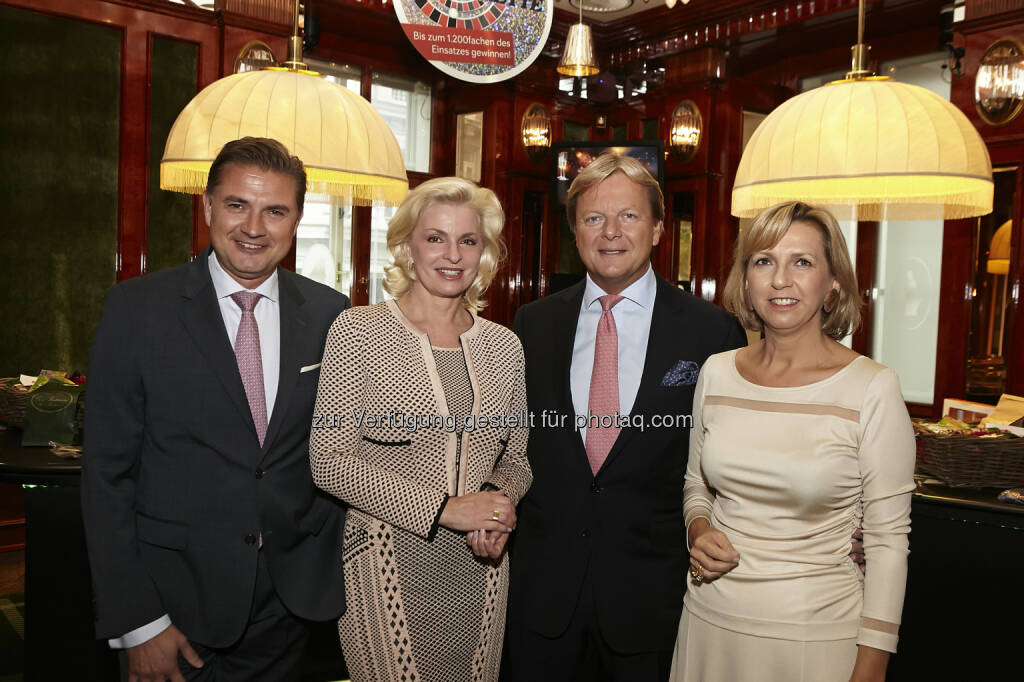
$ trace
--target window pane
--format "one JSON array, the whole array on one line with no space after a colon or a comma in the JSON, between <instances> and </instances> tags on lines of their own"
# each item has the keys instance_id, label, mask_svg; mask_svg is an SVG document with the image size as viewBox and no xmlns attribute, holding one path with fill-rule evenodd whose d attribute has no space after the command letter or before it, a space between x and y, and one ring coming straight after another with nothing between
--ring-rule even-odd
<instances>
[{"instance_id":1,"label":"window pane","mask_svg":"<svg viewBox=\"0 0 1024 682\"><path fill-rule=\"evenodd\" d=\"M344 64L339 64L332 62L321 61L316 59L306 58L304 61L308 64L310 69L318 72L324 74L326 79L336 83L348 89L357 94L361 94L361 69Z\"/></svg>"},{"instance_id":2,"label":"window pane","mask_svg":"<svg viewBox=\"0 0 1024 682\"><path fill-rule=\"evenodd\" d=\"M304 212L296 234L296 272L350 296L352 281L351 262L352 209L330 195L306 193ZM327 79L348 89L356 94L360 94L361 70L347 65L310 59L305 59L311 69L323 73Z\"/></svg>"},{"instance_id":3,"label":"window pane","mask_svg":"<svg viewBox=\"0 0 1024 682\"><path fill-rule=\"evenodd\" d=\"M296 272L335 289L350 296L352 280L351 261L352 208L339 204L333 196L320 194L306 194L304 213L297 232L296 257Z\"/></svg>"},{"instance_id":4,"label":"window pane","mask_svg":"<svg viewBox=\"0 0 1024 682\"><path fill-rule=\"evenodd\" d=\"M483 111L457 114L456 164L456 175L473 182L479 183L481 179L482 165L482 143Z\"/></svg>"},{"instance_id":5,"label":"window pane","mask_svg":"<svg viewBox=\"0 0 1024 682\"><path fill-rule=\"evenodd\" d=\"M921 403L933 403L938 321L938 311L943 235L943 221L916 221L908 222L882 221L879 226L876 274L875 315L873 330L872 358L894 369L898 373L905 401Z\"/></svg>"},{"instance_id":6,"label":"window pane","mask_svg":"<svg viewBox=\"0 0 1024 682\"><path fill-rule=\"evenodd\" d=\"M933 403L936 354L938 339L938 315L944 222L940 220L903 222L882 220L879 225L876 267L875 312L871 355L873 359L894 369L899 377L905 401L927 403ZM946 64L949 56L942 53L909 58L881 64L879 71L899 81L924 87L948 100L950 92Z\"/></svg>"},{"instance_id":7,"label":"window pane","mask_svg":"<svg viewBox=\"0 0 1024 682\"><path fill-rule=\"evenodd\" d=\"M374 71L371 92L371 103L388 125L394 134L402 151L407 170L429 173L431 116L431 87L426 83Z\"/></svg>"},{"instance_id":8,"label":"window pane","mask_svg":"<svg viewBox=\"0 0 1024 682\"><path fill-rule=\"evenodd\" d=\"M392 297L384 291L383 286L384 267L391 263L392 258L387 246L386 238L388 223L397 211L397 207L385 207L377 206L372 208L371 229L370 266L368 289L369 293L369 301L371 305Z\"/></svg>"}]
</instances>

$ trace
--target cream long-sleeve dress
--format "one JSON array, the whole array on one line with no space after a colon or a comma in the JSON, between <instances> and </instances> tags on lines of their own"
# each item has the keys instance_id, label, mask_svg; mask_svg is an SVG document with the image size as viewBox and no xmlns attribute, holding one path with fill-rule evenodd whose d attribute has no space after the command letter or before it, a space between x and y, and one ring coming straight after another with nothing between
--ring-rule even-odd
<instances>
[{"instance_id":1,"label":"cream long-sleeve dress","mask_svg":"<svg viewBox=\"0 0 1024 682\"><path fill-rule=\"evenodd\" d=\"M343 560L347 608L338 625L341 642L352 682L443 682L497 679L503 640L508 579L508 557L495 566L475 557L462 534L437 525L447 497L479 491L486 482L500 489L516 504L533 481L526 456L527 426L523 352L513 332L479 317L460 338L460 350L432 348L428 338L411 325L393 301L343 311L328 332L311 437L311 464L316 485L350 505L344 535ZM466 410L475 417L467 427Z\"/></svg>"},{"instance_id":2,"label":"cream long-sleeve dress","mask_svg":"<svg viewBox=\"0 0 1024 682\"><path fill-rule=\"evenodd\" d=\"M858 644L895 652L906 581L909 523L915 454L912 429L894 371L862 356L822 381L799 387L765 387L746 381L735 367L736 350L709 357L703 368L696 388L684 503L687 527L697 517L709 518L712 526L725 533L741 557L737 567L714 582L688 587L673 666L673 682L848 682ZM848 556L854 529L863 527L867 572L865 577Z\"/></svg>"}]
</instances>

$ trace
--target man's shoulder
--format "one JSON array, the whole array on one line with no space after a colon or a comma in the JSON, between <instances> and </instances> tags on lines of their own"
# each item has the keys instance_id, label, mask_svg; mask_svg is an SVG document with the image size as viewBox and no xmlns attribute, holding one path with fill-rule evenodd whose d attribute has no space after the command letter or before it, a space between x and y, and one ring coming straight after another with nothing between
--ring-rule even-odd
<instances>
[{"instance_id":1,"label":"man's shoulder","mask_svg":"<svg viewBox=\"0 0 1024 682\"><path fill-rule=\"evenodd\" d=\"M283 268L279 268L279 276L282 280L290 283L301 293L307 304L330 311L334 311L335 316L350 305L348 297L333 288Z\"/></svg>"},{"instance_id":2,"label":"man's shoulder","mask_svg":"<svg viewBox=\"0 0 1024 682\"><path fill-rule=\"evenodd\" d=\"M124 280L115 284L112 290L118 290L130 298L144 297L177 292L190 275L194 274L192 270L195 266L195 262L190 262L181 265L175 266L144 274Z\"/></svg>"},{"instance_id":3,"label":"man's shoulder","mask_svg":"<svg viewBox=\"0 0 1024 682\"><path fill-rule=\"evenodd\" d=\"M698 319L703 323L715 323L723 325L733 325L737 322L735 316L717 305L666 282L664 287L659 288L658 294L659 298L663 297L677 310L691 320Z\"/></svg>"},{"instance_id":4,"label":"man's shoulder","mask_svg":"<svg viewBox=\"0 0 1024 682\"><path fill-rule=\"evenodd\" d=\"M575 299L581 298L585 280L567 288L523 305L517 310L517 318L521 315L530 317L554 315L562 314L566 307Z\"/></svg>"}]
</instances>

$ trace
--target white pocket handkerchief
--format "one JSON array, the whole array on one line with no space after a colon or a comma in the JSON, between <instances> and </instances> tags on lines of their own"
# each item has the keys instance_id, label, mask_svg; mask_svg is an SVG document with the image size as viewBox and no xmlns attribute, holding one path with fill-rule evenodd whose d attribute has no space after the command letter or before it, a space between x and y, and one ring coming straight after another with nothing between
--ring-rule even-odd
<instances>
[{"instance_id":1,"label":"white pocket handkerchief","mask_svg":"<svg viewBox=\"0 0 1024 682\"><path fill-rule=\"evenodd\" d=\"M305 366L300 369L300 373L305 373L317 369L322 365L319 362L314 364Z\"/></svg>"}]
</instances>

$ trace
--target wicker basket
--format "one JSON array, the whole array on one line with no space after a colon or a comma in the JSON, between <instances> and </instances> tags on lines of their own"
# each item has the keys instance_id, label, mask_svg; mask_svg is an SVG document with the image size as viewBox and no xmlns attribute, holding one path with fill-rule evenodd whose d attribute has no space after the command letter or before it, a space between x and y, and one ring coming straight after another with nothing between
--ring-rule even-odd
<instances>
[{"instance_id":1,"label":"wicker basket","mask_svg":"<svg viewBox=\"0 0 1024 682\"><path fill-rule=\"evenodd\" d=\"M20 383L20 378L0 378L0 422L10 426L22 428L24 424L25 411L29 393L14 387ZM83 391L79 396L77 404L76 420L80 429L84 423L84 413L85 395Z\"/></svg>"},{"instance_id":2,"label":"wicker basket","mask_svg":"<svg viewBox=\"0 0 1024 682\"><path fill-rule=\"evenodd\" d=\"M938 435L926 430L916 422L917 470L937 478L954 487L989 487L1010 488L1024 485L1024 438L1016 437L985 438L966 435Z\"/></svg>"}]
</instances>

